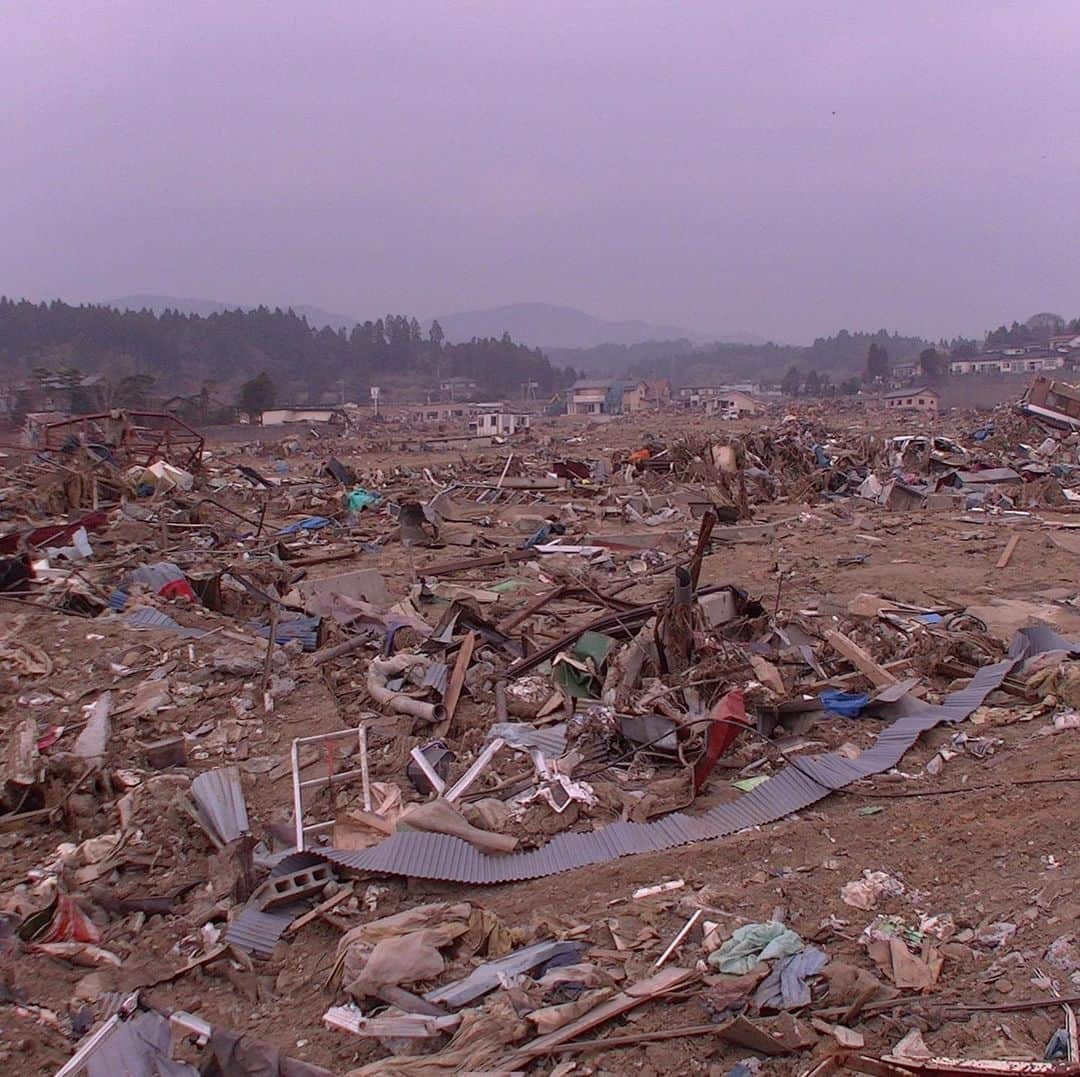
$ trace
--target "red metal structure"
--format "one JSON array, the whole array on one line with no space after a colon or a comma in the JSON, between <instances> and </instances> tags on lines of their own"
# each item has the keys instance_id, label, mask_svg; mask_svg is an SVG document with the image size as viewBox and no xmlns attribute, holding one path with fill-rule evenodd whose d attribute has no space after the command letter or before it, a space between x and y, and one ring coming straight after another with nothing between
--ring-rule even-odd
<instances>
[{"instance_id":1,"label":"red metal structure","mask_svg":"<svg viewBox=\"0 0 1080 1077\"><path fill-rule=\"evenodd\" d=\"M106 449L113 456L122 455L128 464L147 466L160 459L191 472L197 471L201 463L204 439L200 433L173 415L159 412L113 411L91 415L80 416L47 424L43 429L43 439L38 449L56 452L78 445Z\"/></svg>"}]
</instances>

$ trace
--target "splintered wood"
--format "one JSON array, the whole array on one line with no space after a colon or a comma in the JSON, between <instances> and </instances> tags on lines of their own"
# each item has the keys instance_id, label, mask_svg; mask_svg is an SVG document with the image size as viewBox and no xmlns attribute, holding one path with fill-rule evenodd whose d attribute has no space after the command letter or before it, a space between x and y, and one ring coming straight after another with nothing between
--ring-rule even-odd
<instances>
[{"instance_id":1,"label":"splintered wood","mask_svg":"<svg viewBox=\"0 0 1080 1077\"><path fill-rule=\"evenodd\" d=\"M880 688L898 683L896 677L873 659L870 654L848 637L836 630L830 630L824 634L827 643L839 654L850 662L873 683Z\"/></svg>"}]
</instances>

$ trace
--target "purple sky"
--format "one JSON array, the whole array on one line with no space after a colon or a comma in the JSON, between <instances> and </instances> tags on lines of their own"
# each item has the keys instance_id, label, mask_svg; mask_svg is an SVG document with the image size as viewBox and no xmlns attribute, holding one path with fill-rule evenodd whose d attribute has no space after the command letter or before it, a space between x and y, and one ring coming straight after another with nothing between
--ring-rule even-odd
<instances>
[{"instance_id":1,"label":"purple sky","mask_svg":"<svg viewBox=\"0 0 1080 1077\"><path fill-rule=\"evenodd\" d=\"M932 335L973 332L1044 309L1080 316L1080 10L1074 0L907 0L903 3L741 0L592 0L292 3L5 0L0 28L0 293L82 300L149 292L241 302L308 303L363 317L393 310L425 315L533 299L577 306L604 317L665 321L711 331L743 328L797 342L840 328L896 328Z\"/></svg>"}]
</instances>

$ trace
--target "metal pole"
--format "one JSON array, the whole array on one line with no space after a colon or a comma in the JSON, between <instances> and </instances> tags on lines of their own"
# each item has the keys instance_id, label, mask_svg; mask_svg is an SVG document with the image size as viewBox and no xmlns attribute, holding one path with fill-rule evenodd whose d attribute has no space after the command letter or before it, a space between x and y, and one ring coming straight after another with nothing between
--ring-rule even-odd
<instances>
[{"instance_id":1,"label":"metal pole","mask_svg":"<svg viewBox=\"0 0 1080 1077\"><path fill-rule=\"evenodd\" d=\"M361 757L361 764L364 808L367 813L372 811L372 801L368 759L367 734L367 722L361 722L358 731L358 744Z\"/></svg>"},{"instance_id":2,"label":"metal pole","mask_svg":"<svg viewBox=\"0 0 1080 1077\"><path fill-rule=\"evenodd\" d=\"M295 827L296 846L298 851L303 851L305 847L302 811L302 794L300 782L299 749L299 741L294 739L291 749Z\"/></svg>"}]
</instances>

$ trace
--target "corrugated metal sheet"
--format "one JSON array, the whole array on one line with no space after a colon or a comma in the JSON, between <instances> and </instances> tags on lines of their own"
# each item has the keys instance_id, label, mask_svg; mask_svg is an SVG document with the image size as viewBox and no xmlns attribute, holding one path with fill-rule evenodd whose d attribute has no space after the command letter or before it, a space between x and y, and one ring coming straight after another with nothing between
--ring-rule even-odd
<instances>
[{"instance_id":1,"label":"corrugated metal sheet","mask_svg":"<svg viewBox=\"0 0 1080 1077\"><path fill-rule=\"evenodd\" d=\"M198 1071L188 1064L171 1059L171 1032L168 1020L156 1012L140 1011L129 1020L120 1022L86 1059L85 1071L88 1077L115 1077L119 1075L136 1074L157 1077L197 1077Z\"/></svg>"},{"instance_id":2,"label":"corrugated metal sheet","mask_svg":"<svg viewBox=\"0 0 1080 1077\"><path fill-rule=\"evenodd\" d=\"M301 900L284 907L266 911L262 911L253 904L249 904L227 927L225 938L229 944L264 959L270 956L288 925L297 917L313 906L312 900ZM309 852L287 854L275 864L269 874L271 878L280 877L325 862L325 858Z\"/></svg>"},{"instance_id":3,"label":"corrugated metal sheet","mask_svg":"<svg viewBox=\"0 0 1080 1077\"><path fill-rule=\"evenodd\" d=\"M831 792L894 767L922 733L943 722L954 723L967 717L1023 658L1048 648L1075 651L1077 647L1048 629L1025 630L1013 640L1009 658L979 670L966 687L948 696L939 706L906 696L882 712L896 719L877 738L872 747L852 761L834 752L800 758L735 802L719 806L697 818L678 812L652 823L619 822L589 833L565 833L538 849L501 856L482 853L459 837L402 830L372 848L359 851L322 850L316 854L345 869L483 885L539 878L641 852L665 850L693 842L723 837L747 828L771 823L812 805Z\"/></svg>"},{"instance_id":4,"label":"corrugated metal sheet","mask_svg":"<svg viewBox=\"0 0 1080 1077\"><path fill-rule=\"evenodd\" d=\"M151 607L142 606L135 609L124 619L124 623L131 628L141 630L160 630L173 632L185 638L199 638L206 634L202 629L184 627L167 615Z\"/></svg>"},{"instance_id":5,"label":"corrugated metal sheet","mask_svg":"<svg viewBox=\"0 0 1080 1077\"><path fill-rule=\"evenodd\" d=\"M238 767L232 766L205 772L193 779L190 789L197 806L199 816L204 828L224 845L230 843L249 831L249 822Z\"/></svg>"},{"instance_id":6,"label":"corrugated metal sheet","mask_svg":"<svg viewBox=\"0 0 1080 1077\"><path fill-rule=\"evenodd\" d=\"M526 749L538 748L547 759L557 759L566 752L566 723L561 723L545 727L539 727L523 722L507 722L494 724L488 731L487 741L501 737L510 747Z\"/></svg>"},{"instance_id":7,"label":"corrugated metal sheet","mask_svg":"<svg viewBox=\"0 0 1080 1077\"><path fill-rule=\"evenodd\" d=\"M287 620L279 621L275 629L274 641L280 645L299 638L305 651L315 651L317 644L317 637L320 621L319 617L300 616ZM261 624L257 621L249 621L248 626L264 639L269 639L270 624Z\"/></svg>"},{"instance_id":8,"label":"corrugated metal sheet","mask_svg":"<svg viewBox=\"0 0 1080 1077\"><path fill-rule=\"evenodd\" d=\"M437 693L439 699L444 699L447 690L449 675L449 667L446 663L438 662L431 662L426 671L420 687L431 688Z\"/></svg>"},{"instance_id":9,"label":"corrugated metal sheet","mask_svg":"<svg viewBox=\"0 0 1080 1077\"><path fill-rule=\"evenodd\" d=\"M252 906L246 907L229 925L224 938L230 945L263 959L269 958L289 923L309 907L308 903L298 903L294 905L267 911L262 911Z\"/></svg>"}]
</instances>

